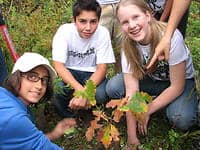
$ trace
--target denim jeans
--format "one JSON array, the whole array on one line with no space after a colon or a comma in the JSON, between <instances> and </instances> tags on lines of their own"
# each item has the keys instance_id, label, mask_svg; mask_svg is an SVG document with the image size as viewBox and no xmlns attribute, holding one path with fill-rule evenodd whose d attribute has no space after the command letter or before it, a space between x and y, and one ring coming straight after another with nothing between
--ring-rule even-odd
<instances>
[{"instance_id":1,"label":"denim jeans","mask_svg":"<svg viewBox=\"0 0 200 150\"><path fill-rule=\"evenodd\" d=\"M166 111L167 119L168 117L170 123L175 127L182 130L186 130L190 128L192 126L196 124L197 120L198 103L196 90L195 87L195 83L194 79L186 79L185 86L183 93L179 96L172 102L166 107ZM139 84L140 88L140 91L142 91L146 92L151 95L156 96L157 96L163 91L170 85L170 81L163 81L153 80L148 77L143 78L145 79L140 80ZM123 74L122 73L117 75L112 78L107 82L106 90L108 97L114 99L121 98L125 96L125 86L123 78Z\"/></svg>"},{"instance_id":2,"label":"denim jeans","mask_svg":"<svg viewBox=\"0 0 200 150\"><path fill-rule=\"evenodd\" d=\"M74 90L73 90L68 87L66 87L66 84L62 81L59 83L62 88L62 92L58 94L55 94L53 99L53 103L55 106L58 112L61 117L73 117L75 116L75 112L68 107L70 101L73 96L73 94ZM106 85L107 81L107 79L104 79L96 88L96 96L95 96L97 104L101 104L107 102L108 98L108 97L105 90ZM69 69L71 73L74 77L81 85L85 85L86 82L90 77L93 73L94 72L88 72L75 70Z\"/></svg>"},{"instance_id":3,"label":"denim jeans","mask_svg":"<svg viewBox=\"0 0 200 150\"><path fill-rule=\"evenodd\" d=\"M6 78L8 74L6 66L5 61L1 48L0 49L0 84L1 86L3 82L5 78Z\"/></svg>"}]
</instances>

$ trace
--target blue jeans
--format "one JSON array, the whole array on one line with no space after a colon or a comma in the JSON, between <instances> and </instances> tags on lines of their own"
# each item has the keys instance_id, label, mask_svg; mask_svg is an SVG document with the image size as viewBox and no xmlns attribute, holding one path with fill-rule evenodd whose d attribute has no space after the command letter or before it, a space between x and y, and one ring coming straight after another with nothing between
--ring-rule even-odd
<instances>
[{"instance_id":1,"label":"blue jeans","mask_svg":"<svg viewBox=\"0 0 200 150\"><path fill-rule=\"evenodd\" d=\"M4 80L7 76L8 74L6 66L5 61L1 48L0 49L0 86L1 86Z\"/></svg>"},{"instance_id":2,"label":"blue jeans","mask_svg":"<svg viewBox=\"0 0 200 150\"><path fill-rule=\"evenodd\" d=\"M73 96L73 92L75 91L69 88L65 86L67 85L63 82L61 82L59 83L62 88L62 92L58 94L55 94L53 99L53 103L55 106L60 116L65 117L73 117L75 116L75 112L68 107L70 101ZM107 102L108 98L108 97L105 90L106 85L107 81L107 79L104 79L96 88L96 96L95 96L97 104L101 104ZM93 73L94 72L88 72L75 70L69 69L71 73L74 77L81 85L85 85L86 82L90 77Z\"/></svg>"},{"instance_id":3,"label":"blue jeans","mask_svg":"<svg viewBox=\"0 0 200 150\"><path fill-rule=\"evenodd\" d=\"M166 107L166 111L167 119L168 117L170 123L175 127L182 130L187 130L191 127L196 124L197 120L198 103L196 90L195 87L195 83L194 79L186 79L185 87L183 93L179 96L171 103ZM112 78L107 82L106 91L108 96L113 99L125 97L125 86L123 78L123 74L122 73L117 75ZM143 78L145 79L140 80L139 85L140 83L140 91L142 91L146 92L151 95L157 96L170 85L170 81L163 81L153 80L148 77Z\"/></svg>"}]
</instances>

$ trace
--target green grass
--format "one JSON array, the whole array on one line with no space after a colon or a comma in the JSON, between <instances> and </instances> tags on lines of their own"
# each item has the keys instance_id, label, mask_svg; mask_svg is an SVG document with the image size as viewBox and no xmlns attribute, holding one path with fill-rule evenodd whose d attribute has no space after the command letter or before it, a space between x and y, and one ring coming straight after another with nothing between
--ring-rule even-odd
<instances>
[{"instance_id":1,"label":"green grass","mask_svg":"<svg viewBox=\"0 0 200 150\"><path fill-rule=\"evenodd\" d=\"M48 0L42 0L18 1L0 0L0 5L3 11L6 23L15 46L18 53L21 54L26 51L30 51L37 52L45 56L51 60L51 42L54 34L59 25L70 20L71 16L71 4L73 0L62 0L58 1ZM177 150L182 149L186 150L195 149L200 149L200 130L196 130L185 133L172 129L165 116L163 111L152 116L148 130L148 136L144 137L140 136L141 144L140 150ZM192 55L195 68L198 74L200 67L200 3L193 2L190 9L190 15L187 28L186 44L187 43ZM72 137L65 136L55 142L67 150L100 150L104 149L101 144L94 140L87 142L84 134L87 128L86 124L90 123L89 122L86 115L80 122L80 126L74 136ZM32 108L35 110L38 119L37 120L39 127L46 132L54 127L57 121L61 119L55 112L54 107L49 103L46 104L42 103L36 108ZM126 128L125 119L117 125L119 126L121 135L120 142L112 145L109 149L114 150L122 149L126 144ZM0 42L6 55L6 58L8 69L11 70L13 64L4 41L2 37L0 37ZM110 66L109 77L114 74L113 66ZM198 92L200 94L200 82L197 78ZM44 109L46 113L44 117L43 114Z\"/></svg>"}]
</instances>

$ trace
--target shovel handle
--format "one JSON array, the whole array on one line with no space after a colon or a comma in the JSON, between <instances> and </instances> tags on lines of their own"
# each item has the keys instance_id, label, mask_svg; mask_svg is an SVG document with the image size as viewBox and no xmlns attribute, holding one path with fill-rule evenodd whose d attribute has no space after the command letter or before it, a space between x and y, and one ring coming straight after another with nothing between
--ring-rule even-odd
<instances>
[{"instance_id":1,"label":"shovel handle","mask_svg":"<svg viewBox=\"0 0 200 150\"><path fill-rule=\"evenodd\" d=\"M10 53L14 62L16 62L16 61L19 57L16 51L13 43L9 35L7 28L3 19L3 17L1 13L1 10L0 12L0 28L3 35L5 41L8 47Z\"/></svg>"}]
</instances>

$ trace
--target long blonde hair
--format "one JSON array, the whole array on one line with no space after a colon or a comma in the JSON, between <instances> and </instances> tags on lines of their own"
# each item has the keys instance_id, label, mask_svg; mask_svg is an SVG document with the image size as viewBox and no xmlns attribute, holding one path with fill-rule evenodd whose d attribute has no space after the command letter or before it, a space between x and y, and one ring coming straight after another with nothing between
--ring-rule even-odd
<instances>
[{"instance_id":1,"label":"long blonde hair","mask_svg":"<svg viewBox=\"0 0 200 150\"><path fill-rule=\"evenodd\" d=\"M144 77L146 69L146 66L141 65L143 64L141 58L139 50L136 46L136 42L134 41L126 35L124 33L122 36L122 48L124 51L127 61L130 66L131 71L133 72L133 76L137 78L141 79ZM155 51L155 49L157 45L161 39L163 35L166 25L164 23L157 21L154 19L153 19L148 23L150 24L151 32L151 42L150 40L151 48L150 57L151 59ZM117 8L116 12L118 15L118 11L121 6L134 5L136 5L141 11L145 13L148 12L151 14L151 10L148 6L145 1L141 0L121 0L118 5Z\"/></svg>"}]
</instances>

